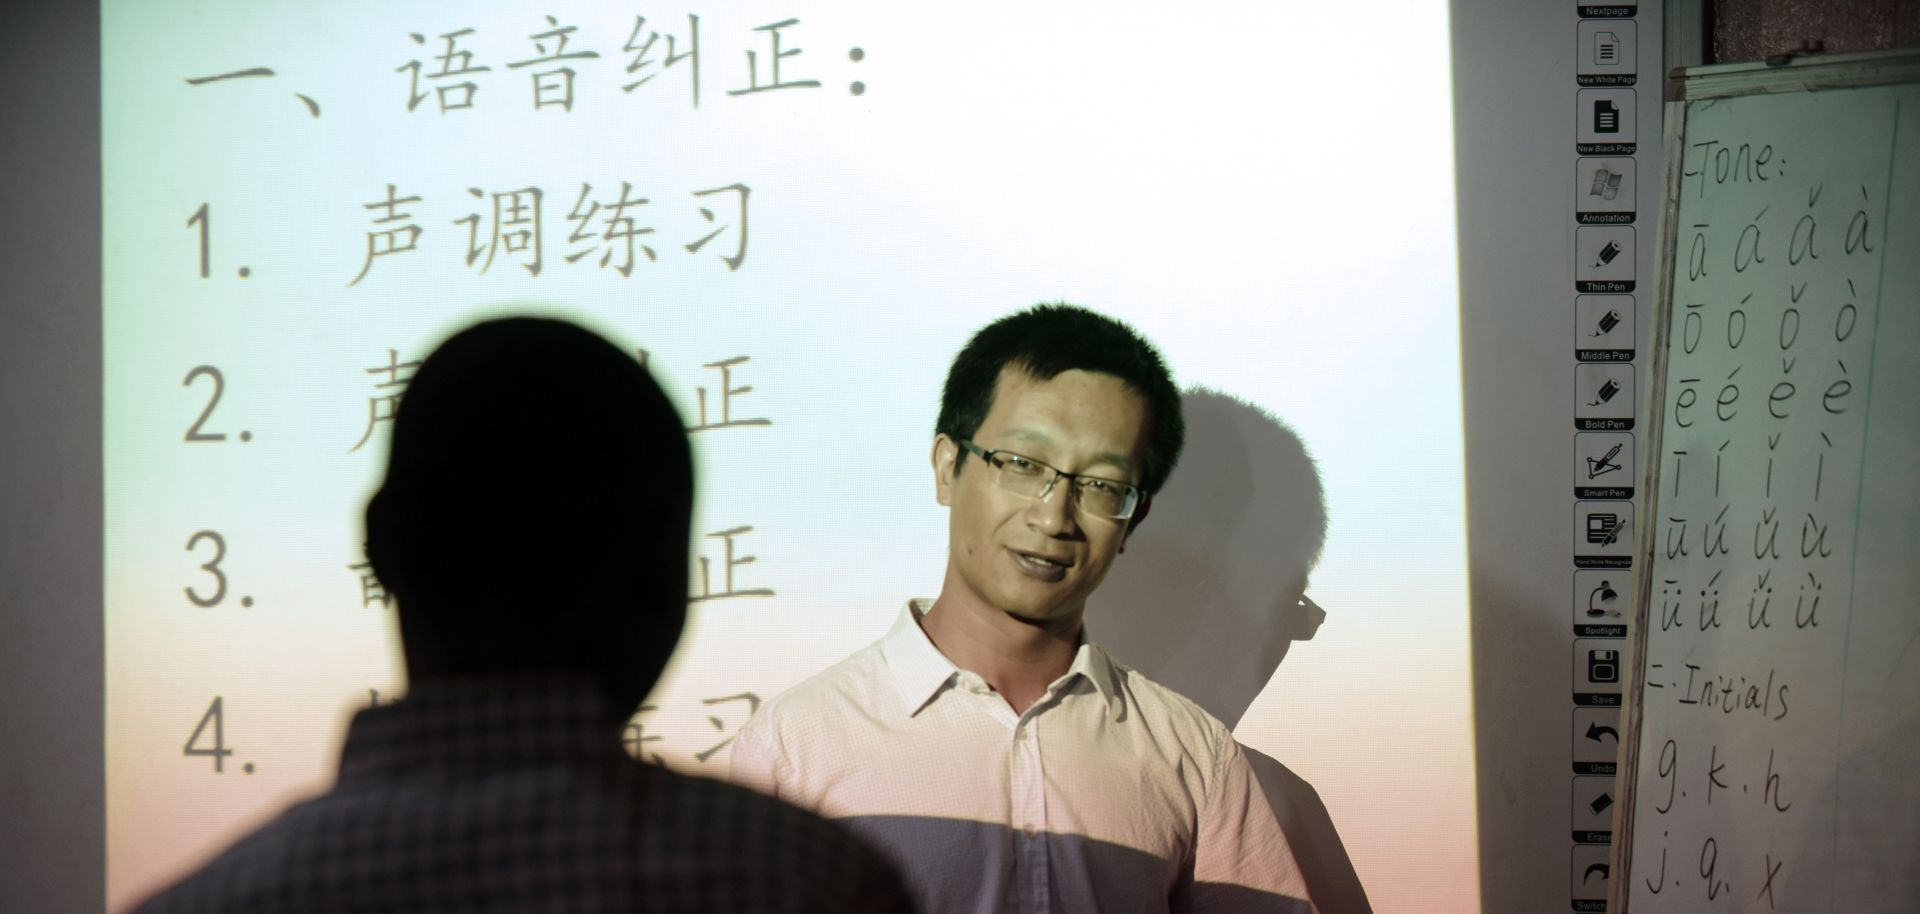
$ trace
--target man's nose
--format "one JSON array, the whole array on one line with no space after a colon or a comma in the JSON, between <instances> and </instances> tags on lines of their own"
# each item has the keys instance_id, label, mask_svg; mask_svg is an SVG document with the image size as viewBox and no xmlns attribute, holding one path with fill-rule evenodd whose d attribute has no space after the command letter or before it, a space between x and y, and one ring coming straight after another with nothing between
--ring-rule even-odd
<instances>
[{"instance_id":1,"label":"man's nose","mask_svg":"<svg viewBox=\"0 0 1920 914\"><path fill-rule=\"evenodd\" d=\"M1057 473L1027 507L1027 521L1030 527L1052 537L1069 534L1077 529L1072 494L1072 484Z\"/></svg>"}]
</instances>

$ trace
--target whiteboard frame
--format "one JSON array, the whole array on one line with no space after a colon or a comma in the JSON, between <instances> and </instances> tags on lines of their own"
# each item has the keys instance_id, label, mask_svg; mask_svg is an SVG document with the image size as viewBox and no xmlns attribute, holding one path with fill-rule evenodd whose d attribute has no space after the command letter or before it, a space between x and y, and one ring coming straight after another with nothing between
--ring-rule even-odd
<instances>
[{"instance_id":1,"label":"whiteboard frame","mask_svg":"<svg viewBox=\"0 0 1920 914\"><path fill-rule=\"evenodd\" d=\"M1784 94L1920 83L1920 51L1908 49L1676 69L1667 82L1664 107L1665 198L1657 224L1658 243L1653 336L1640 415L1647 419L1639 453L1643 502L1636 506L1635 606L1626 646L1620 753L1615 770L1616 818L1611 842L1607 913L1628 914L1643 708L1646 644L1651 593L1655 525L1658 514L1672 299L1681 180L1683 175L1688 106L1693 102L1753 95Z\"/></svg>"}]
</instances>

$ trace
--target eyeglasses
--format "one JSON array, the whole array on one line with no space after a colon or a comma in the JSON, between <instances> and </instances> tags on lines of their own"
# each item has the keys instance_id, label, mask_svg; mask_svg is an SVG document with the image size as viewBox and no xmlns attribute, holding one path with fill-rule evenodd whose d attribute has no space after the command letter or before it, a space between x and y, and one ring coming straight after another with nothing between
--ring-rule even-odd
<instances>
[{"instance_id":1,"label":"eyeglasses","mask_svg":"<svg viewBox=\"0 0 1920 914\"><path fill-rule=\"evenodd\" d=\"M993 468L999 486L1008 492L1044 500L1056 481L1064 478L1070 482L1073 500L1082 511L1108 519L1125 520L1132 516L1142 499L1142 490L1128 483L1064 472L1032 458L1004 450L985 450L970 440L960 439L959 443L969 452L979 457Z\"/></svg>"}]
</instances>

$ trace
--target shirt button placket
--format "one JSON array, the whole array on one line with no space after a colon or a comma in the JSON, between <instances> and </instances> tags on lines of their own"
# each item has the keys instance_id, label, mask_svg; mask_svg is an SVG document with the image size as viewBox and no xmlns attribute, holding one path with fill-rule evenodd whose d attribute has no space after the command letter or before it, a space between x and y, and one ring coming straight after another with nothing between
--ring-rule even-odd
<instances>
[{"instance_id":1,"label":"shirt button placket","mask_svg":"<svg viewBox=\"0 0 1920 914\"><path fill-rule=\"evenodd\" d=\"M1018 846L1017 859L1021 868L1022 910L1032 912L1050 912L1050 875L1046 836L1047 823L1044 778L1039 736L1033 720L1021 720L1015 724L1010 755L1010 775L1012 824L1019 830L1014 840Z\"/></svg>"}]
</instances>

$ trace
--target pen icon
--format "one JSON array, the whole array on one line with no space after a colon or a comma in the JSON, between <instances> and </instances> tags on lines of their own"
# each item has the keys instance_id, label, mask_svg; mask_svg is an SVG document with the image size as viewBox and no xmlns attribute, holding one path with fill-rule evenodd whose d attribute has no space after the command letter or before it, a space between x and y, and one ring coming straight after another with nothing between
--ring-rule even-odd
<instances>
[{"instance_id":1,"label":"pen icon","mask_svg":"<svg viewBox=\"0 0 1920 914\"><path fill-rule=\"evenodd\" d=\"M1622 469L1621 465L1613 462L1613 458L1619 454L1624 446L1620 444L1616 444L1600 458L1589 457L1585 458L1587 466L1587 478L1590 480L1602 475Z\"/></svg>"},{"instance_id":2,"label":"pen icon","mask_svg":"<svg viewBox=\"0 0 1920 914\"><path fill-rule=\"evenodd\" d=\"M1611 400L1620 391L1621 386L1616 379L1608 379L1596 392L1596 399L1589 402L1587 406L1598 406Z\"/></svg>"}]
</instances>

